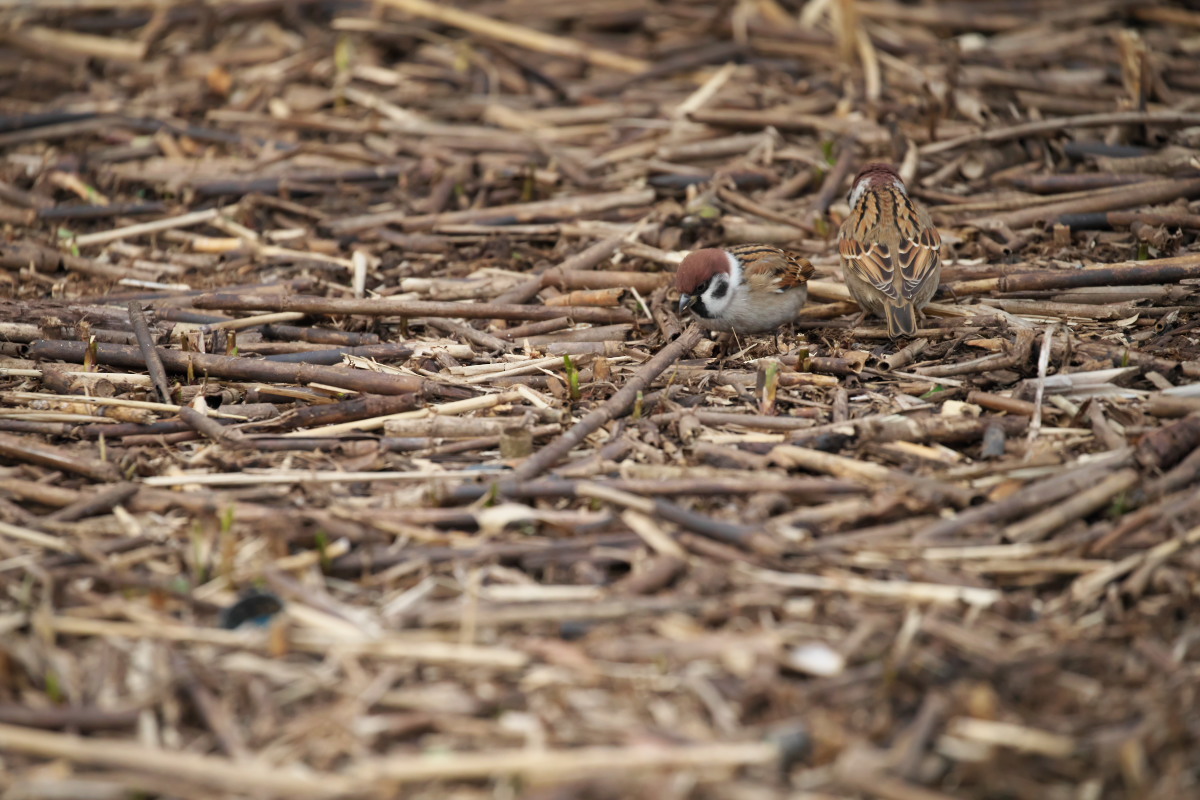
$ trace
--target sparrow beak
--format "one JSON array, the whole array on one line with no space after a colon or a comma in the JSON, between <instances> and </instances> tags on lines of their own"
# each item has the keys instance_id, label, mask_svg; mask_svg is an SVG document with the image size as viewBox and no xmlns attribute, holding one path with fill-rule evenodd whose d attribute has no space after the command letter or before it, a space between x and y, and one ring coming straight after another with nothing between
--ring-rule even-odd
<instances>
[{"instance_id":1,"label":"sparrow beak","mask_svg":"<svg viewBox=\"0 0 1200 800\"><path fill-rule=\"evenodd\" d=\"M695 304L698 298L692 295L686 294L681 294L679 302L679 313L683 314Z\"/></svg>"}]
</instances>

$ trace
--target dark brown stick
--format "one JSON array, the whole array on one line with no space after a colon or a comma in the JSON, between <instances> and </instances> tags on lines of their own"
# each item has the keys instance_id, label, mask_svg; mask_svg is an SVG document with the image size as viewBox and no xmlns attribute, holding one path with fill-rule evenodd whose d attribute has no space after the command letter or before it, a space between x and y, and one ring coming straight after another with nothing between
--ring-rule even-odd
<instances>
[{"instance_id":1,"label":"dark brown stick","mask_svg":"<svg viewBox=\"0 0 1200 800\"><path fill-rule=\"evenodd\" d=\"M100 263L87 258L62 253L56 250L27 242L0 243L0 268L18 269L31 268L40 273L54 272L61 269L111 280L119 280L129 276L129 271L120 267Z\"/></svg>"},{"instance_id":2,"label":"dark brown stick","mask_svg":"<svg viewBox=\"0 0 1200 800\"><path fill-rule=\"evenodd\" d=\"M116 506L124 503L136 494L141 487L137 484L131 483L125 483L104 489L97 493L83 498L45 517L46 522L72 522L92 516L109 512Z\"/></svg>"},{"instance_id":3,"label":"dark brown stick","mask_svg":"<svg viewBox=\"0 0 1200 800\"><path fill-rule=\"evenodd\" d=\"M817 195L813 200L812 207L817 214L824 215L835 200L844 182L853 172L853 166L855 162L855 142L853 136L846 136L839 143L839 155L835 164L826 176Z\"/></svg>"},{"instance_id":4,"label":"dark brown stick","mask_svg":"<svg viewBox=\"0 0 1200 800\"><path fill-rule=\"evenodd\" d=\"M1104 230L1127 227L1137 222L1155 226L1177 227L1192 230L1200 230L1200 216L1195 214L1146 211L1109 211L1111 212L1075 213L1063 214L1059 216L1059 222L1074 229L1089 229Z\"/></svg>"},{"instance_id":5,"label":"dark brown stick","mask_svg":"<svg viewBox=\"0 0 1200 800\"><path fill-rule=\"evenodd\" d=\"M780 544L757 527L726 522L689 510L661 497L654 500L654 511L657 516L708 539L766 555L777 555L781 550Z\"/></svg>"},{"instance_id":6,"label":"dark brown stick","mask_svg":"<svg viewBox=\"0 0 1200 800\"><path fill-rule=\"evenodd\" d=\"M375 333L343 331L329 328L305 327L282 324L269 324L262 328L264 335L280 340L293 341L301 341L320 344L355 346L366 346L380 343L380 337Z\"/></svg>"},{"instance_id":7,"label":"dark brown stick","mask_svg":"<svg viewBox=\"0 0 1200 800\"><path fill-rule=\"evenodd\" d=\"M382 396L368 394L352 399L335 403L306 406L287 413L281 417L267 422L263 426L273 430L285 430L321 426L399 413L417 408L419 404L418 396L411 394L398 394Z\"/></svg>"},{"instance_id":8,"label":"dark brown stick","mask_svg":"<svg viewBox=\"0 0 1200 800\"><path fill-rule=\"evenodd\" d=\"M1006 213L987 215L966 220L963 224L984 228L1006 225L1012 228L1020 228L1040 221L1048 226L1057 221L1063 215L1116 210L1170 201L1180 197L1190 198L1200 194L1200 179L1180 180L1168 179L1151 181L1130 186L1122 186L1100 190L1089 196L1034 206Z\"/></svg>"},{"instance_id":9,"label":"dark brown stick","mask_svg":"<svg viewBox=\"0 0 1200 800\"><path fill-rule=\"evenodd\" d=\"M579 196L439 214L412 215L405 211L391 211L348 218L331 224L330 229L339 234L353 233L378 226L395 224L407 231L429 229L442 225L465 224L503 225L547 220L572 219L621 207L645 205L653 202L656 193L651 189L642 189L587 196Z\"/></svg>"},{"instance_id":10,"label":"dark brown stick","mask_svg":"<svg viewBox=\"0 0 1200 800\"><path fill-rule=\"evenodd\" d=\"M974 525L1001 523L1019 516L1031 510L1042 508L1094 485L1105 476L1131 462L1132 451L1117 454L1103 463L1092 464L1067 471L1035 485L1029 486L1006 499L962 511L953 518L938 523L928 528L916 538L919 543L928 543L953 536Z\"/></svg>"},{"instance_id":11,"label":"dark brown stick","mask_svg":"<svg viewBox=\"0 0 1200 800\"><path fill-rule=\"evenodd\" d=\"M1188 454L1200 446L1200 413L1193 413L1165 426L1157 428L1143 436L1136 446L1135 457L1143 467L1165 471L1173 467Z\"/></svg>"},{"instance_id":12,"label":"dark brown stick","mask_svg":"<svg viewBox=\"0 0 1200 800\"><path fill-rule=\"evenodd\" d=\"M864 486L848 480L820 477L771 475L754 478L689 478L648 481L618 479L591 481L604 487L645 496L726 496L771 491L795 497L798 501L813 502L830 498L863 493ZM518 484L502 484L498 489L503 496L519 499L576 497L577 481L551 478ZM447 503L472 503L493 490L485 484L464 484L453 489L447 496Z\"/></svg>"},{"instance_id":13,"label":"dark brown stick","mask_svg":"<svg viewBox=\"0 0 1200 800\"><path fill-rule=\"evenodd\" d=\"M571 429L522 463L511 475L513 481L528 481L554 466L589 435L630 408L635 403L639 392L644 392L655 379L678 359L689 351L701 340L701 330L693 324L681 334L679 338L662 348L655 356L641 366L615 394L587 415Z\"/></svg>"},{"instance_id":14,"label":"dark brown stick","mask_svg":"<svg viewBox=\"0 0 1200 800\"><path fill-rule=\"evenodd\" d=\"M252 445L247 441L245 436L239 430L225 427L214 419L190 407L185 406L180 409L179 415L181 420L191 428L205 437L233 449L244 450L252 449Z\"/></svg>"},{"instance_id":15,"label":"dark brown stick","mask_svg":"<svg viewBox=\"0 0 1200 800\"><path fill-rule=\"evenodd\" d=\"M757 128L774 127L781 131L794 131L807 132L816 130L838 134L844 134L850 131L855 123L836 119L831 115L819 115L740 109L698 109L687 116L690 120L720 127L745 128Z\"/></svg>"},{"instance_id":16,"label":"dark brown stick","mask_svg":"<svg viewBox=\"0 0 1200 800\"><path fill-rule=\"evenodd\" d=\"M1005 348L1008 352L995 354L955 364L935 365L918 369L919 374L935 378L975 373L999 369L1005 369L1023 365L1028 361L1035 335L1031 329L1022 328L1017 331L1015 342Z\"/></svg>"},{"instance_id":17,"label":"dark brown stick","mask_svg":"<svg viewBox=\"0 0 1200 800\"><path fill-rule=\"evenodd\" d=\"M1147 487L1147 494L1152 497L1160 497L1195 482L1200 474L1200 446L1198 446L1191 453L1165 474L1151 483Z\"/></svg>"},{"instance_id":18,"label":"dark brown stick","mask_svg":"<svg viewBox=\"0 0 1200 800\"><path fill-rule=\"evenodd\" d=\"M551 319L528 323L503 330L500 335L505 339L512 341L520 341L526 337L551 333L562 330L570 326L571 319L564 317L557 317Z\"/></svg>"},{"instance_id":19,"label":"dark brown stick","mask_svg":"<svg viewBox=\"0 0 1200 800\"><path fill-rule=\"evenodd\" d=\"M345 355L350 355L386 361L404 361L412 355L411 347L397 343L384 343L354 347L339 347L334 349L309 350L294 352L285 352L266 356L266 360L281 363L298 363L328 365L341 364Z\"/></svg>"},{"instance_id":20,"label":"dark brown stick","mask_svg":"<svg viewBox=\"0 0 1200 800\"><path fill-rule=\"evenodd\" d=\"M189 181L185 182L198 196L231 196L251 193L268 195L280 193L309 193L327 191L340 191L341 183L381 180L392 180L413 168L411 163L344 169L318 169L296 170L284 176L244 178L223 178Z\"/></svg>"},{"instance_id":21,"label":"dark brown stick","mask_svg":"<svg viewBox=\"0 0 1200 800\"><path fill-rule=\"evenodd\" d=\"M168 212L168 208L164 203L153 202L151 203L119 203L107 205L63 205L37 210L36 215L38 219L59 221L75 219L97 219L144 214L162 214Z\"/></svg>"},{"instance_id":22,"label":"dark brown stick","mask_svg":"<svg viewBox=\"0 0 1200 800\"><path fill-rule=\"evenodd\" d=\"M552 268L543 274L543 281L546 286L569 290L582 289L634 288L644 294L649 294L659 287L671 282L673 276L669 273L652 273L642 272L565 270L561 268Z\"/></svg>"},{"instance_id":23,"label":"dark brown stick","mask_svg":"<svg viewBox=\"0 0 1200 800\"><path fill-rule=\"evenodd\" d=\"M652 594L668 586L686 566L685 562L673 556L664 555L653 557L645 562L640 569L613 585L614 594Z\"/></svg>"},{"instance_id":24,"label":"dark brown stick","mask_svg":"<svg viewBox=\"0 0 1200 800\"><path fill-rule=\"evenodd\" d=\"M111 463L81 456L65 449L23 437L0 434L0 456L27 463L31 463L80 475L99 481L114 482L121 479L120 470ZM85 347L84 343L77 343Z\"/></svg>"},{"instance_id":25,"label":"dark brown stick","mask_svg":"<svg viewBox=\"0 0 1200 800\"><path fill-rule=\"evenodd\" d=\"M989 409L1032 418L1035 410L1035 405L1031 402L980 391L971 391L967 397L967 402L972 403Z\"/></svg>"},{"instance_id":26,"label":"dark brown stick","mask_svg":"<svg viewBox=\"0 0 1200 800\"><path fill-rule=\"evenodd\" d=\"M144 359L147 371L163 403L171 404L171 389L162 361L157 352L154 339L148 323L138 301L129 301L128 306L129 316L138 345Z\"/></svg>"},{"instance_id":27,"label":"dark brown stick","mask_svg":"<svg viewBox=\"0 0 1200 800\"><path fill-rule=\"evenodd\" d=\"M999 142L1035 135L1051 134L1070 128L1093 127L1104 127L1109 125L1154 124L1186 127L1200 124L1200 114L1191 113L1127 111L1084 115L1035 121L981 132L926 145L921 148L921 155L924 157L957 149L970 144Z\"/></svg>"},{"instance_id":28,"label":"dark brown stick","mask_svg":"<svg viewBox=\"0 0 1200 800\"><path fill-rule=\"evenodd\" d=\"M192 302L195 308L246 311L254 310L275 312L290 311L331 315L356 314L369 316L432 317L491 319L540 320L566 316L580 322L617 323L632 323L635 318L631 311L619 308L605 308L564 306L555 308L533 305L505 305L482 303L329 298L313 296L278 296L211 294L194 298Z\"/></svg>"},{"instance_id":29,"label":"dark brown stick","mask_svg":"<svg viewBox=\"0 0 1200 800\"><path fill-rule=\"evenodd\" d=\"M4 704L0 708L0 723L42 729L56 729L67 728L80 731L135 729L142 712L139 708L119 710L91 707L61 707L33 708L28 706Z\"/></svg>"},{"instance_id":30,"label":"dark brown stick","mask_svg":"<svg viewBox=\"0 0 1200 800\"><path fill-rule=\"evenodd\" d=\"M979 280L954 282L945 287L954 296L972 295L993 292L1009 293L1042 290L1108 286L1143 285L1161 283L1175 283L1185 279L1200 277L1200 254L1191 254L1119 266L1090 268L1078 270L1060 270L1020 273Z\"/></svg>"},{"instance_id":31,"label":"dark brown stick","mask_svg":"<svg viewBox=\"0 0 1200 800\"><path fill-rule=\"evenodd\" d=\"M430 319L429 324L441 330L458 336L481 347L490 352L511 352L512 344L483 331L477 330L465 324L446 319Z\"/></svg>"},{"instance_id":32,"label":"dark brown stick","mask_svg":"<svg viewBox=\"0 0 1200 800\"><path fill-rule=\"evenodd\" d=\"M247 358L184 352L157 347L165 368L174 373L187 373L190 368L196 376L204 374L227 379L285 383L320 383L365 393L390 395L429 392L441 395L467 396L455 387L445 387L411 376L385 374L338 367L280 363ZM57 340L41 340L30 344L27 357L34 360L59 360L82 364L87 348L86 343ZM145 366L140 352L136 347L100 344L96 347L96 361L101 364L131 368Z\"/></svg>"},{"instance_id":33,"label":"dark brown stick","mask_svg":"<svg viewBox=\"0 0 1200 800\"><path fill-rule=\"evenodd\" d=\"M1126 174L1097 173L1070 174L1039 174L1015 176L1006 182L1019 190L1041 194L1053 194L1067 192L1083 191L1144 182L1154 180L1160 176L1142 173Z\"/></svg>"}]
</instances>

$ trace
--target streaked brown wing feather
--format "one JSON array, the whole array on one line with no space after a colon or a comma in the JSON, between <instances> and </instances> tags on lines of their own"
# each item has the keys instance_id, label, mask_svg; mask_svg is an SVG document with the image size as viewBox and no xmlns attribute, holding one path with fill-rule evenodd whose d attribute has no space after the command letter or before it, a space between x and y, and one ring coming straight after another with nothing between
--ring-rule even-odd
<instances>
[{"instance_id":1,"label":"streaked brown wing feather","mask_svg":"<svg viewBox=\"0 0 1200 800\"><path fill-rule=\"evenodd\" d=\"M745 281L759 288L774 291L783 291L804 285L814 272L814 268L808 260L767 245L740 245L728 248L739 260L743 267Z\"/></svg>"},{"instance_id":2,"label":"streaked brown wing feather","mask_svg":"<svg viewBox=\"0 0 1200 800\"><path fill-rule=\"evenodd\" d=\"M845 268L853 271L855 276L866 282L891 299L900 300L900 294L895 285L895 267L888 246L879 242L868 246L855 239L843 238L839 242L839 250Z\"/></svg>"},{"instance_id":3,"label":"streaked brown wing feather","mask_svg":"<svg viewBox=\"0 0 1200 800\"><path fill-rule=\"evenodd\" d=\"M807 259L790 254L785 255L782 273L779 279L782 288L793 288L805 285L815 272L815 268Z\"/></svg>"},{"instance_id":4,"label":"streaked brown wing feather","mask_svg":"<svg viewBox=\"0 0 1200 800\"><path fill-rule=\"evenodd\" d=\"M906 299L912 299L921 294L929 280L936 280L941 239L935 227L928 225L912 233L907 233L900 245L899 260L900 273L903 283L903 294ZM910 218L917 221L917 216L914 212Z\"/></svg>"}]
</instances>

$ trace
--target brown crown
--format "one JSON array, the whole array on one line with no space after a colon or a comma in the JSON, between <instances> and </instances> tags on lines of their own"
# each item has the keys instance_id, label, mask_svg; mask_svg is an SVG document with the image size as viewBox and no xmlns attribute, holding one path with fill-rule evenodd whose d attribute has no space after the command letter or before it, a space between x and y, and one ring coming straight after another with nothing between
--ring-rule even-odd
<instances>
[{"instance_id":1,"label":"brown crown","mask_svg":"<svg viewBox=\"0 0 1200 800\"><path fill-rule=\"evenodd\" d=\"M887 185L894 181L903 183L897 170L892 164L885 162L872 162L863 166L853 181L852 186L858 186L860 181L867 180L874 186Z\"/></svg>"},{"instance_id":2,"label":"brown crown","mask_svg":"<svg viewBox=\"0 0 1200 800\"><path fill-rule=\"evenodd\" d=\"M716 274L730 272L728 258L724 250L717 248L709 248L691 252L683 260L676 271L675 284L677 289L684 294L690 294Z\"/></svg>"}]
</instances>

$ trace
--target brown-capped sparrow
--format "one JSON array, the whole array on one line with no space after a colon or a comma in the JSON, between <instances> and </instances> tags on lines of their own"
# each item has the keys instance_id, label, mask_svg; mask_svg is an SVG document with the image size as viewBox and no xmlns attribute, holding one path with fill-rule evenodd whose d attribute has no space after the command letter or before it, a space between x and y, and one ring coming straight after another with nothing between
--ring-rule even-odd
<instances>
[{"instance_id":1,"label":"brown-capped sparrow","mask_svg":"<svg viewBox=\"0 0 1200 800\"><path fill-rule=\"evenodd\" d=\"M940 237L927 212L912 201L896 169L888 163L871 163L863 167L854 180L849 197L850 213L841 227L839 247L846 287L861 308L886 319L889 337L912 336L917 331L916 316L938 289L940 274Z\"/></svg>"},{"instance_id":2,"label":"brown-capped sparrow","mask_svg":"<svg viewBox=\"0 0 1200 800\"><path fill-rule=\"evenodd\" d=\"M689 309L696 315L701 325L714 330L741 333L759 333L773 331L795 319L807 299L807 282L815 270L809 261L772 246L759 244L746 244L722 248L710 248L690 252L678 267L675 283L681 294L679 304L681 314Z\"/></svg>"}]
</instances>

